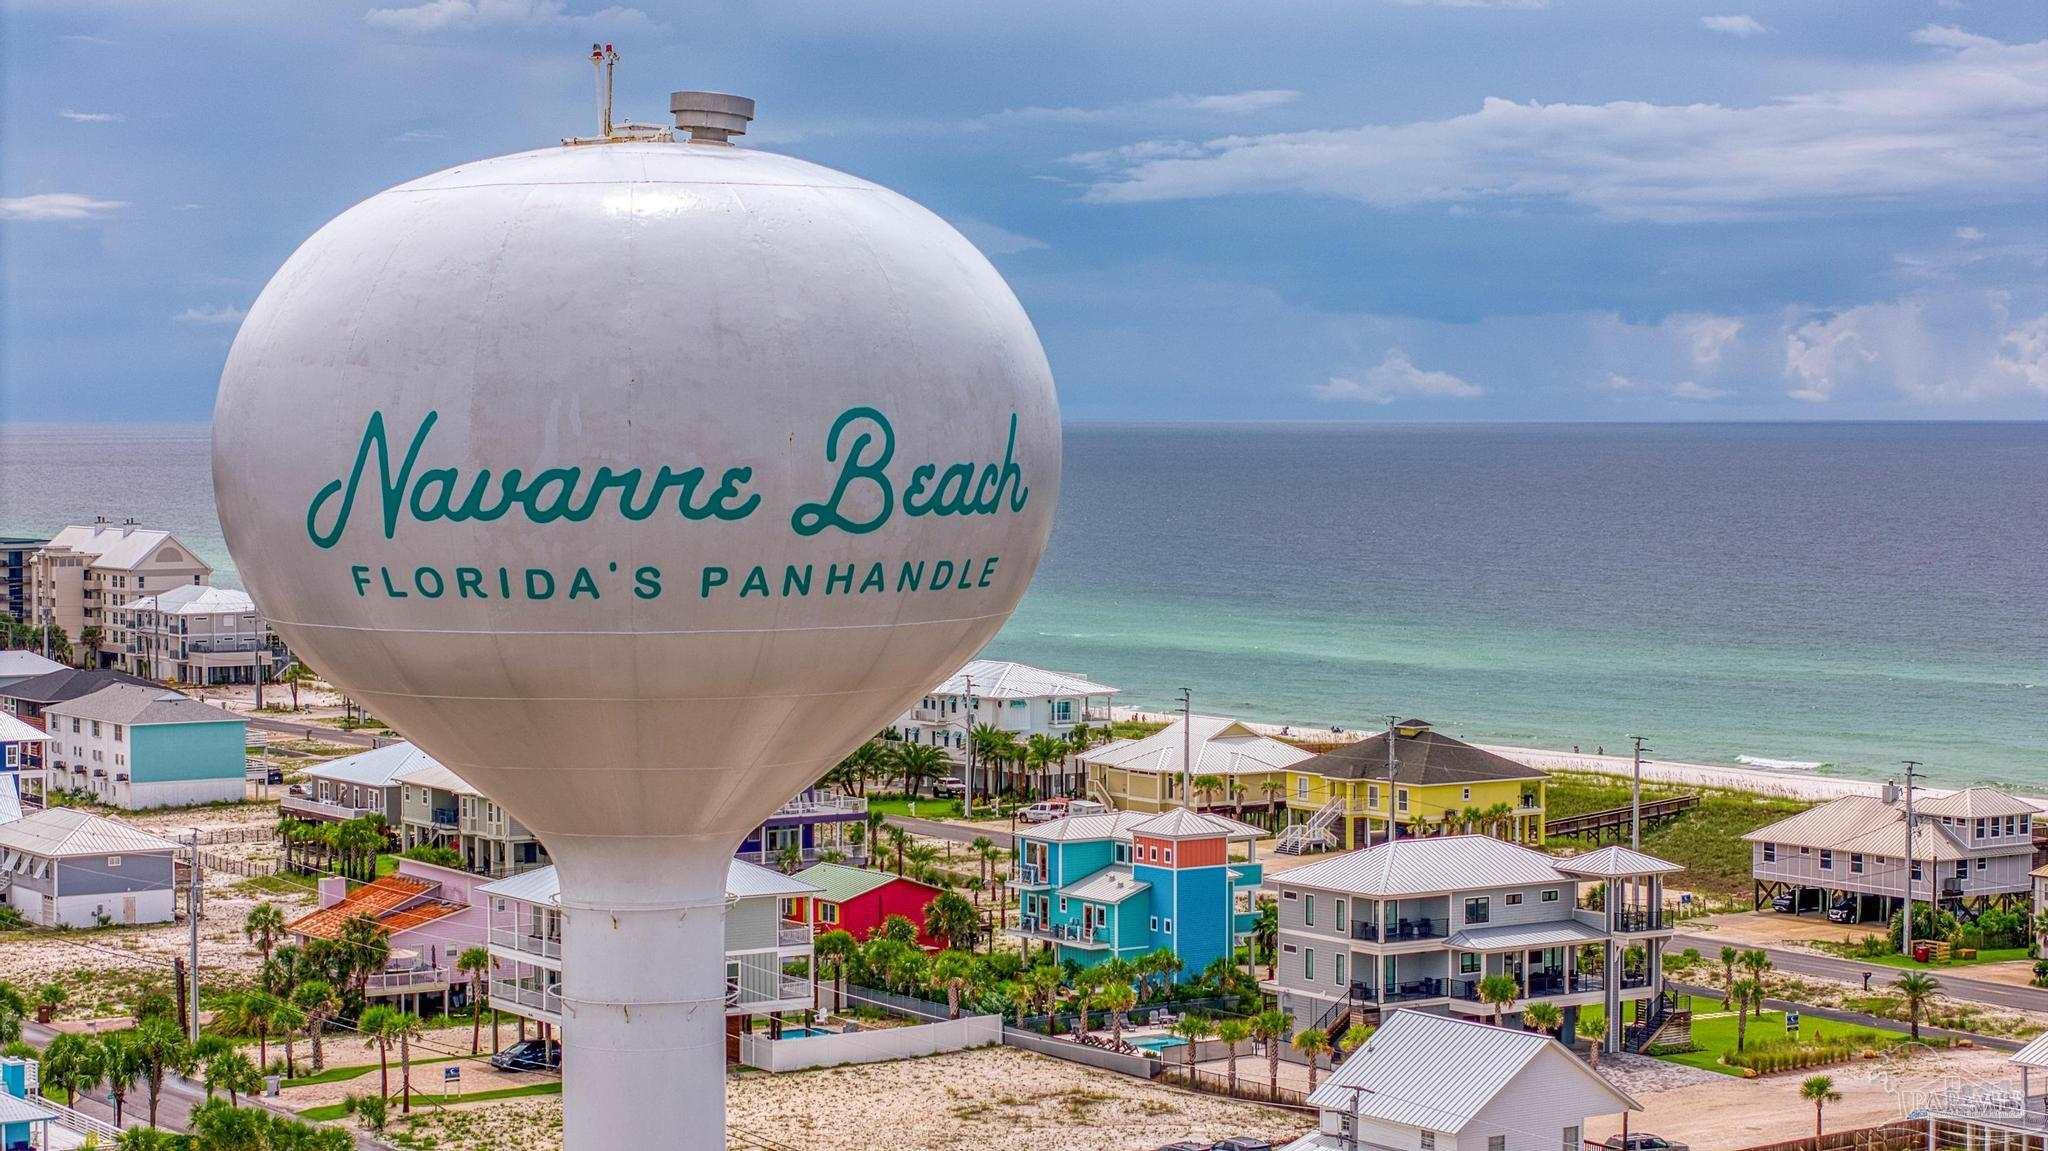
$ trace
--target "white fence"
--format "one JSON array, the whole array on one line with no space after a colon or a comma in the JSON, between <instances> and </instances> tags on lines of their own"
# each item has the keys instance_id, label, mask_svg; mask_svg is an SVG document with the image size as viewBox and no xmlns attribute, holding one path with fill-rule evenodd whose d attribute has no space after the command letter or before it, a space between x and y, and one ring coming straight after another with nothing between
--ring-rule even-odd
<instances>
[{"instance_id":1,"label":"white fence","mask_svg":"<svg viewBox=\"0 0 2048 1151\"><path fill-rule=\"evenodd\" d=\"M782 1072L838 1065L892 1061L1002 1043L1002 1017L983 1014L911 1026L770 1040L765 1034L740 1035L742 1063L768 1072Z\"/></svg>"}]
</instances>

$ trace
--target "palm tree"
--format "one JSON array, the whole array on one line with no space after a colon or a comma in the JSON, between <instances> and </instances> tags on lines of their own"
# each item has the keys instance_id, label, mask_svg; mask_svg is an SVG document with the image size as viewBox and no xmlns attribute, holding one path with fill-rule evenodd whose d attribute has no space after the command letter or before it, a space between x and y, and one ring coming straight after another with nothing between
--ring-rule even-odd
<instances>
[{"instance_id":1,"label":"palm tree","mask_svg":"<svg viewBox=\"0 0 2048 1151\"><path fill-rule=\"evenodd\" d=\"M148 1100L148 1124L155 1127L165 1072L181 1068L189 1061L189 1048L182 1033L174 1022L161 1016L155 1016L141 1021L130 1033L129 1049L132 1053L136 1068L146 1087Z\"/></svg>"},{"instance_id":2,"label":"palm tree","mask_svg":"<svg viewBox=\"0 0 2048 1151\"><path fill-rule=\"evenodd\" d=\"M45 1024L52 1022L55 1013L68 999L68 992L59 983L51 982L43 985L39 990L36 997L36 1018L38 1023Z\"/></svg>"},{"instance_id":3,"label":"palm tree","mask_svg":"<svg viewBox=\"0 0 2048 1151\"><path fill-rule=\"evenodd\" d=\"M969 844L970 852L977 857L980 865L980 876L986 885L991 875L991 867L996 857L996 852L992 841L986 836L978 836Z\"/></svg>"},{"instance_id":4,"label":"palm tree","mask_svg":"<svg viewBox=\"0 0 2048 1151\"><path fill-rule=\"evenodd\" d=\"M1214 797L1225 789L1226 785L1223 777L1216 774L1205 773L1194 777L1190 782L1191 788L1196 794L1207 797L1209 801L1203 806L1213 806Z\"/></svg>"},{"instance_id":5,"label":"palm tree","mask_svg":"<svg viewBox=\"0 0 2048 1151\"><path fill-rule=\"evenodd\" d=\"M341 1006L330 983L323 979L309 979L299 984L292 994L292 1004L304 1014L311 1044L313 1071L318 1072L324 1068L322 1036L325 1023L337 1015Z\"/></svg>"},{"instance_id":6,"label":"palm tree","mask_svg":"<svg viewBox=\"0 0 2048 1151\"><path fill-rule=\"evenodd\" d=\"M1308 1090L1312 1094L1316 1089L1319 1058L1330 1051L1331 1041L1327 1032L1321 1028L1311 1027L1297 1032L1291 1040L1293 1047L1305 1056L1308 1062Z\"/></svg>"},{"instance_id":7,"label":"palm tree","mask_svg":"<svg viewBox=\"0 0 2048 1151\"><path fill-rule=\"evenodd\" d=\"M1023 757L1027 765L1046 785L1043 790L1048 794L1051 790L1049 779L1052 765L1063 762L1069 748L1064 740L1047 734L1036 734L1029 737L1023 749Z\"/></svg>"},{"instance_id":8,"label":"palm tree","mask_svg":"<svg viewBox=\"0 0 2048 1151\"><path fill-rule=\"evenodd\" d=\"M1738 980L1732 990L1738 1004L1738 1036L1737 1051L1743 1051L1746 1045L1747 1005L1754 999L1761 1001L1761 987L1754 978L1745 977Z\"/></svg>"},{"instance_id":9,"label":"palm tree","mask_svg":"<svg viewBox=\"0 0 2048 1151\"><path fill-rule=\"evenodd\" d=\"M1159 978L1161 995L1166 992L1173 980L1184 968L1184 961L1170 948L1162 947L1139 957L1135 964L1141 981L1147 983L1154 978Z\"/></svg>"},{"instance_id":10,"label":"palm tree","mask_svg":"<svg viewBox=\"0 0 2048 1151\"><path fill-rule=\"evenodd\" d=\"M301 684L311 684L316 678L313 672L299 661L295 660L277 674L276 681L290 687L293 711L300 710L299 691Z\"/></svg>"},{"instance_id":11,"label":"palm tree","mask_svg":"<svg viewBox=\"0 0 2048 1151\"><path fill-rule=\"evenodd\" d=\"M1723 945L1718 953L1724 969L1724 994L1721 1007L1725 1011L1731 1007L1734 981L1734 967L1740 953L1734 946Z\"/></svg>"},{"instance_id":12,"label":"palm tree","mask_svg":"<svg viewBox=\"0 0 2048 1151\"><path fill-rule=\"evenodd\" d=\"M357 1022L357 1030L365 1039L365 1046L378 1052L380 1063L380 1096L386 1098L390 1096L388 1078L389 1048L404 1017L403 1013L388 1005L378 1004L365 1009Z\"/></svg>"},{"instance_id":13,"label":"palm tree","mask_svg":"<svg viewBox=\"0 0 2048 1151\"><path fill-rule=\"evenodd\" d=\"M295 1043L299 1032L307 1026L309 1017L306 1011L287 998L279 1002L270 1017L269 1024L281 1035L285 1050L286 1072L287 1078L296 1078Z\"/></svg>"},{"instance_id":14,"label":"palm tree","mask_svg":"<svg viewBox=\"0 0 2048 1151\"><path fill-rule=\"evenodd\" d=\"M978 944L981 928L980 914L967 899L951 891L946 891L932 898L926 910L926 930L929 935L943 939L946 947L970 951Z\"/></svg>"},{"instance_id":15,"label":"palm tree","mask_svg":"<svg viewBox=\"0 0 2048 1151\"><path fill-rule=\"evenodd\" d=\"M81 666L94 667L98 665L98 651L104 640L104 631L99 625L86 625L81 630L78 643L83 649L85 660Z\"/></svg>"},{"instance_id":16,"label":"palm tree","mask_svg":"<svg viewBox=\"0 0 2048 1151\"><path fill-rule=\"evenodd\" d=\"M1028 993L1044 1004L1047 1021L1047 1034L1053 1033L1058 998L1064 982L1064 972L1057 964L1043 963L1026 971L1022 978Z\"/></svg>"},{"instance_id":17,"label":"palm tree","mask_svg":"<svg viewBox=\"0 0 2048 1151\"><path fill-rule=\"evenodd\" d=\"M1094 997L1095 1007L1109 1013L1113 1045L1121 1046L1121 1037L1125 1022L1125 1014L1136 1004L1136 994L1128 982L1110 982L1100 989Z\"/></svg>"},{"instance_id":18,"label":"palm tree","mask_svg":"<svg viewBox=\"0 0 2048 1151\"><path fill-rule=\"evenodd\" d=\"M1478 981L1477 992L1481 1001L1492 1006L1494 1014L1494 1025L1502 1025L1505 1007L1520 997L1521 991L1519 984L1513 977L1505 974L1486 975Z\"/></svg>"},{"instance_id":19,"label":"palm tree","mask_svg":"<svg viewBox=\"0 0 2048 1151\"><path fill-rule=\"evenodd\" d=\"M125 1129L121 1131L113 1145L121 1151L173 1151L189 1146L186 1138L152 1126Z\"/></svg>"},{"instance_id":20,"label":"palm tree","mask_svg":"<svg viewBox=\"0 0 2048 1151\"><path fill-rule=\"evenodd\" d=\"M1605 1031L1604 1023L1582 1014L1578 1019L1576 1027L1579 1037L1588 1041L1590 1053L1589 1061L1592 1067L1597 1068L1600 1050L1604 1041Z\"/></svg>"},{"instance_id":21,"label":"palm tree","mask_svg":"<svg viewBox=\"0 0 2048 1151\"><path fill-rule=\"evenodd\" d=\"M848 931L834 928L816 936L813 945L813 952L818 961L830 967L835 993L835 1004L844 1003L844 978L847 965L858 951L860 945Z\"/></svg>"},{"instance_id":22,"label":"palm tree","mask_svg":"<svg viewBox=\"0 0 2048 1151\"><path fill-rule=\"evenodd\" d=\"M1562 1012L1555 1004L1545 1001L1530 1003L1523 1011L1523 1018L1526 1025L1535 1030L1555 1036L1562 1024Z\"/></svg>"},{"instance_id":23,"label":"palm tree","mask_svg":"<svg viewBox=\"0 0 2048 1151\"><path fill-rule=\"evenodd\" d=\"M480 1026L486 1000L486 985L483 978L492 966L492 961L487 948L473 946L463 950L458 956L455 964L456 970L468 976L472 1016L472 1055L480 1054Z\"/></svg>"},{"instance_id":24,"label":"palm tree","mask_svg":"<svg viewBox=\"0 0 2048 1151\"><path fill-rule=\"evenodd\" d=\"M1252 935L1257 953L1264 956L1268 967L1268 981L1276 978L1275 970L1277 962L1277 939L1279 918L1277 901L1269 897L1260 899Z\"/></svg>"},{"instance_id":25,"label":"palm tree","mask_svg":"<svg viewBox=\"0 0 2048 1151\"><path fill-rule=\"evenodd\" d=\"M410 1063L409 1048L410 1040L424 1033L424 1024L417 1016L406 1012L396 1012L394 1021L388 1025L389 1032L395 1036L399 1044L401 1067L401 1114L410 1114Z\"/></svg>"},{"instance_id":26,"label":"palm tree","mask_svg":"<svg viewBox=\"0 0 2048 1151\"><path fill-rule=\"evenodd\" d=\"M1236 1062L1239 1045L1252 1036L1251 1023L1241 1018L1226 1018L1217 1025L1217 1037L1226 1047L1228 1089L1234 1094L1237 1084Z\"/></svg>"},{"instance_id":27,"label":"palm tree","mask_svg":"<svg viewBox=\"0 0 2048 1151\"><path fill-rule=\"evenodd\" d=\"M903 742L898 744L893 751L894 766L901 775L905 794L914 797L918 795L924 782L942 776L950 769L951 760L941 748L928 744Z\"/></svg>"},{"instance_id":28,"label":"palm tree","mask_svg":"<svg viewBox=\"0 0 2048 1151\"><path fill-rule=\"evenodd\" d=\"M1286 1040L1292 1022L1285 1012L1277 1010L1268 1010L1260 1013L1251 1020L1252 1033L1266 1048L1269 1071L1269 1088L1277 1094L1277 1080L1281 1046Z\"/></svg>"},{"instance_id":29,"label":"palm tree","mask_svg":"<svg viewBox=\"0 0 2048 1151\"><path fill-rule=\"evenodd\" d=\"M112 1095L116 1126L120 1126L124 1112L126 1094L143 1072L143 1062L132 1041L132 1032L108 1032L99 1036L100 1052L100 1065L102 1076Z\"/></svg>"},{"instance_id":30,"label":"palm tree","mask_svg":"<svg viewBox=\"0 0 2048 1151\"><path fill-rule=\"evenodd\" d=\"M1499 838L1507 838L1507 832L1512 826L1514 806L1503 800L1492 805L1482 813L1482 818L1487 820Z\"/></svg>"},{"instance_id":31,"label":"palm tree","mask_svg":"<svg viewBox=\"0 0 2048 1151\"><path fill-rule=\"evenodd\" d=\"M1333 1057L1337 1050L1355 1052L1363 1047L1370 1039L1376 1028L1361 1021L1353 1020L1333 1047Z\"/></svg>"},{"instance_id":32,"label":"palm tree","mask_svg":"<svg viewBox=\"0 0 2048 1151\"><path fill-rule=\"evenodd\" d=\"M804 867L802 846L794 841L786 844L776 853L776 863L779 870L786 874L793 874Z\"/></svg>"},{"instance_id":33,"label":"palm tree","mask_svg":"<svg viewBox=\"0 0 2048 1151\"><path fill-rule=\"evenodd\" d=\"M943 989L947 996L949 1019L958 1019L960 1015L960 995L975 974L976 964L970 953L950 949L943 952L931 963L928 975L933 990Z\"/></svg>"},{"instance_id":34,"label":"palm tree","mask_svg":"<svg viewBox=\"0 0 2048 1151\"><path fill-rule=\"evenodd\" d=\"M899 877L904 874L905 854L910 842L910 835L904 828L890 823L884 830L889 842L889 847L895 854L895 872Z\"/></svg>"},{"instance_id":35,"label":"palm tree","mask_svg":"<svg viewBox=\"0 0 2048 1151\"><path fill-rule=\"evenodd\" d=\"M1920 1039L1920 1028L1923 1011L1940 986L1939 981L1933 976L1918 972L1907 972L1894 981L1893 986L1898 989L1904 998L1909 1012L1911 1038L1916 1041Z\"/></svg>"},{"instance_id":36,"label":"palm tree","mask_svg":"<svg viewBox=\"0 0 2048 1151\"><path fill-rule=\"evenodd\" d=\"M104 1078L103 1050L92 1037L69 1032L60 1032L54 1035L41 1054L40 1078L44 1087L62 1089L74 1104L76 1096L87 1093Z\"/></svg>"},{"instance_id":37,"label":"palm tree","mask_svg":"<svg viewBox=\"0 0 2048 1151\"><path fill-rule=\"evenodd\" d=\"M1817 1141L1823 1134L1823 1109L1825 1104L1841 1102L1842 1094L1836 1090L1831 1076L1822 1074L1809 1077L1802 1082L1799 1097L1813 1103L1815 1109L1816 1135Z\"/></svg>"},{"instance_id":38,"label":"palm tree","mask_svg":"<svg viewBox=\"0 0 2048 1151\"><path fill-rule=\"evenodd\" d=\"M1169 1030L1171 1034L1184 1040L1184 1052L1186 1063L1186 1072L1190 1086L1194 1086L1196 1046L1215 1032L1217 1026L1206 1014L1192 1010L1174 1021Z\"/></svg>"},{"instance_id":39,"label":"palm tree","mask_svg":"<svg viewBox=\"0 0 2048 1151\"><path fill-rule=\"evenodd\" d=\"M1475 805L1467 805L1459 814L1459 824L1468 833L1481 827L1487 817L1487 812Z\"/></svg>"},{"instance_id":40,"label":"palm tree","mask_svg":"<svg viewBox=\"0 0 2048 1151\"><path fill-rule=\"evenodd\" d=\"M284 915L272 902L259 902L252 907L245 917L243 928L244 936L256 945L264 962L268 962L278 938L285 934L286 922Z\"/></svg>"},{"instance_id":41,"label":"palm tree","mask_svg":"<svg viewBox=\"0 0 2048 1151\"><path fill-rule=\"evenodd\" d=\"M227 1092L231 1105L239 1105L239 1096L246 1093L252 1094L260 1088L260 1073L253 1063L241 1051L231 1048L207 1059L204 1082L209 1098L217 1090Z\"/></svg>"},{"instance_id":42,"label":"palm tree","mask_svg":"<svg viewBox=\"0 0 2048 1151\"><path fill-rule=\"evenodd\" d=\"M282 1003L277 997L264 990L246 992L233 998L226 1011L224 1022L234 1032L254 1032L259 1041L258 1067L267 1069L269 1065L267 1049L268 1035L273 1028L272 1019Z\"/></svg>"}]
</instances>

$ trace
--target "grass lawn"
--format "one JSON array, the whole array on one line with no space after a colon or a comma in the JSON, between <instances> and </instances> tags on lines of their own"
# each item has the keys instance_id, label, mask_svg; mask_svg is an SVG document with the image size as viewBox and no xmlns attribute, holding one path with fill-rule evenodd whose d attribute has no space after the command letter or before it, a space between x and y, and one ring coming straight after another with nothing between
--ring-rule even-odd
<instances>
[{"instance_id":1,"label":"grass lawn","mask_svg":"<svg viewBox=\"0 0 2048 1151\"><path fill-rule=\"evenodd\" d=\"M1687 867L1686 874L1675 878L1675 885L1722 898L1748 895L1752 888L1750 845L1740 837L1757 828L1804 810L1811 804L1725 789L1682 788L1644 783L1644 800L1694 793L1701 795L1701 805L1676 818L1643 831L1643 851ZM1627 805L1631 799L1627 781L1595 774L1552 773L1546 792L1546 818L1554 819ZM1548 846L1584 846L1573 840L1552 840Z\"/></svg>"},{"instance_id":2,"label":"grass lawn","mask_svg":"<svg viewBox=\"0 0 2048 1151\"><path fill-rule=\"evenodd\" d=\"M415 1109L454 1103L480 1102L532 1096L556 1095L561 1092L561 1084L557 1082L545 1082L518 1087L444 1096L430 1094L417 1090L411 1093ZM311 1122L329 1122L341 1119L346 1115L344 1105L338 1103L309 1109L298 1114L301 1119ZM399 1116L395 1108L397 1096L393 1095L393 1122L398 1120Z\"/></svg>"},{"instance_id":3,"label":"grass lawn","mask_svg":"<svg viewBox=\"0 0 2048 1151\"><path fill-rule=\"evenodd\" d=\"M380 1064L370 1063L365 1065L329 1066L318 1073L282 1080L281 1087L293 1087L344 1081L354 1079L378 1071ZM457 1057L453 1055L426 1059L412 1059L412 1065L416 1067L434 1063L446 1062Z\"/></svg>"},{"instance_id":4,"label":"grass lawn","mask_svg":"<svg viewBox=\"0 0 2048 1151\"><path fill-rule=\"evenodd\" d=\"M287 872L282 872L272 875L254 877L237 882L231 889L238 893L249 895L282 895L309 894L317 891L317 881L313 876Z\"/></svg>"},{"instance_id":5,"label":"grass lawn","mask_svg":"<svg viewBox=\"0 0 2048 1151\"><path fill-rule=\"evenodd\" d=\"M1846 945L1835 953L1852 960L1880 966L1921 971L1950 968L1965 968L1981 964L2025 960L2031 957L2026 947L2011 948L1980 949L1973 959L1953 959L1942 962L1919 963L1904 955L1894 954L1876 957L1866 956Z\"/></svg>"},{"instance_id":6,"label":"grass lawn","mask_svg":"<svg viewBox=\"0 0 2048 1151\"><path fill-rule=\"evenodd\" d=\"M1720 1055L1736 1050L1738 1021L1733 1011L1723 1014L1719 1000L1694 996L1692 1034L1697 1051L1658 1057L1667 1061L1738 1077L1741 1070L1720 1063ZM1890 1044L1906 1037L1905 1030L1882 1029L1821 1019L1811 1015L1801 1015L1799 1038L1806 1041L1828 1038L1864 1039L1874 1045ZM1747 1029L1747 1041L1751 1048L1765 1043L1783 1042L1787 1035L1784 1015L1781 1011L1767 1010L1750 1018ZM1709 1013L1713 1018L1700 1018Z\"/></svg>"}]
</instances>

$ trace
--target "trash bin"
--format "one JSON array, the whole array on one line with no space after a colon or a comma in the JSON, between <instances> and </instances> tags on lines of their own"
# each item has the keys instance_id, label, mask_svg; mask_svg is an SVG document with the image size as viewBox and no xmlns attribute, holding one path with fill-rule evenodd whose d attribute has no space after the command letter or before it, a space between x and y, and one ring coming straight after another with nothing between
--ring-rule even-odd
<instances>
[{"instance_id":1,"label":"trash bin","mask_svg":"<svg viewBox=\"0 0 2048 1151\"><path fill-rule=\"evenodd\" d=\"M1925 963L1930 960L1932 952L1930 945L1923 943L1916 943L1913 948L1912 957L1916 962Z\"/></svg>"},{"instance_id":2,"label":"trash bin","mask_svg":"<svg viewBox=\"0 0 2048 1151\"><path fill-rule=\"evenodd\" d=\"M279 1096L282 1076L276 1075L265 1075L263 1094L267 1097L275 1097Z\"/></svg>"}]
</instances>

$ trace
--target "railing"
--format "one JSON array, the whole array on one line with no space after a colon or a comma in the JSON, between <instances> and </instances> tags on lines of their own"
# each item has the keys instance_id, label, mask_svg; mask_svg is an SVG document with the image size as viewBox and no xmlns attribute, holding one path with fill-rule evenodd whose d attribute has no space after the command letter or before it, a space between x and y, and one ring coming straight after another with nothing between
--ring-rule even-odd
<instances>
[{"instance_id":1,"label":"railing","mask_svg":"<svg viewBox=\"0 0 2048 1151\"><path fill-rule=\"evenodd\" d=\"M1384 925L1371 921L1354 921L1350 938L1367 941L1392 942L1441 938L1449 934L1449 920L1445 918L1418 918L1414 919L1401 919L1394 923Z\"/></svg>"},{"instance_id":2,"label":"railing","mask_svg":"<svg viewBox=\"0 0 2048 1151\"><path fill-rule=\"evenodd\" d=\"M121 1129L109 1122L86 1115L38 1094L34 1101L40 1106L55 1113L55 1123L82 1136L90 1135L97 1136L101 1146L111 1147L121 1136Z\"/></svg>"},{"instance_id":3,"label":"railing","mask_svg":"<svg viewBox=\"0 0 2048 1151\"><path fill-rule=\"evenodd\" d=\"M728 980L726 987L726 1004L728 1008L739 1007L755 1004L806 999L813 995L809 978L783 975L777 975L773 994L754 990L737 981Z\"/></svg>"},{"instance_id":4,"label":"railing","mask_svg":"<svg viewBox=\"0 0 2048 1151\"><path fill-rule=\"evenodd\" d=\"M813 944L813 928L808 924L784 922L778 925L777 936L777 948L788 948L805 946Z\"/></svg>"},{"instance_id":5,"label":"railing","mask_svg":"<svg viewBox=\"0 0 2048 1151\"><path fill-rule=\"evenodd\" d=\"M532 987L508 980L491 980L490 993L493 1004L511 1003L558 1015L562 1014L559 992L552 988L542 988Z\"/></svg>"},{"instance_id":6,"label":"railing","mask_svg":"<svg viewBox=\"0 0 2048 1151\"><path fill-rule=\"evenodd\" d=\"M1061 924L1041 919L1037 916L1020 916L1019 931L1038 937L1063 942L1086 943L1107 943L1098 938L1094 928L1073 924Z\"/></svg>"},{"instance_id":7,"label":"railing","mask_svg":"<svg viewBox=\"0 0 2048 1151\"><path fill-rule=\"evenodd\" d=\"M434 826L454 829L459 827L460 823L459 813L453 809L432 809L429 814L429 820Z\"/></svg>"},{"instance_id":8,"label":"railing","mask_svg":"<svg viewBox=\"0 0 2048 1151\"><path fill-rule=\"evenodd\" d=\"M1615 930L1626 932L1654 931L1664 929L1665 922L1660 908L1645 909L1619 908L1614 911L1614 922Z\"/></svg>"},{"instance_id":9,"label":"railing","mask_svg":"<svg viewBox=\"0 0 2048 1151\"><path fill-rule=\"evenodd\" d=\"M1428 977L1421 979L1395 983L1388 988L1383 1000L1385 1002L1395 1002L1444 997L1446 993L1445 980L1437 977Z\"/></svg>"},{"instance_id":10,"label":"railing","mask_svg":"<svg viewBox=\"0 0 2048 1151\"><path fill-rule=\"evenodd\" d=\"M1572 988L1574 992L1606 990L1606 982L1603 973L1582 971L1574 974Z\"/></svg>"},{"instance_id":11,"label":"railing","mask_svg":"<svg viewBox=\"0 0 2048 1151\"><path fill-rule=\"evenodd\" d=\"M366 981L366 993L393 993L423 986L449 983L449 972L443 968L418 968L413 970L372 974Z\"/></svg>"},{"instance_id":12,"label":"railing","mask_svg":"<svg viewBox=\"0 0 2048 1151\"><path fill-rule=\"evenodd\" d=\"M798 796L783 804L770 819L831 814L864 814L869 810L867 797L841 795L829 793L812 793Z\"/></svg>"},{"instance_id":13,"label":"railing","mask_svg":"<svg viewBox=\"0 0 2048 1151\"><path fill-rule=\"evenodd\" d=\"M1620 988L1624 990L1643 988L1650 985L1650 979L1646 971L1636 973L1625 973L1620 980Z\"/></svg>"},{"instance_id":14,"label":"railing","mask_svg":"<svg viewBox=\"0 0 2048 1151\"><path fill-rule=\"evenodd\" d=\"M1258 1061L1244 1060L1234 1081L1226 1074L1197 1067L1191 1079L1184 1065L1162 1066L1159 1077L1161 1081L1188 1087L1206 1093L1300 1109L1308 1108L1306 1092L1288 1086L1275 1086L1253 1065Z\"/></svg>"},{"instance_id":15,"label":"railing","mask_svg":"<svg viewBox=\"0 0 2048 1151\"><path fill-rule=\"evenodd\" d=\"M559 938L537 935L524 931L493 928L488 932L488 939L491 944L507 947L525 953L538 955L550 958L560 958L561 946Z\"/></svg>"},{"instance_id":16,"label":"railing","mask_svg":"<svg viewBox=\"0 0 2048 1151\"><path fill-rule=\"evenodd\" d=\"M1018 864L1013 869L1012 886L1040 886L1045 884L1046 869L1043 865L1027 864Z\"/></svg>"},{"instance_id":17,"label":"railing","mask_svg":"<svg viewBox=\"0 0 2048 1151\"><path fill-rule=\"evenodd\" d=\"M295 812L343 821L371 814L383 814L382 808L357 808L353 806L316 800L304 797L285 795L280 798L280 810L286 812Z\"/></svg>"}]
</instances>

